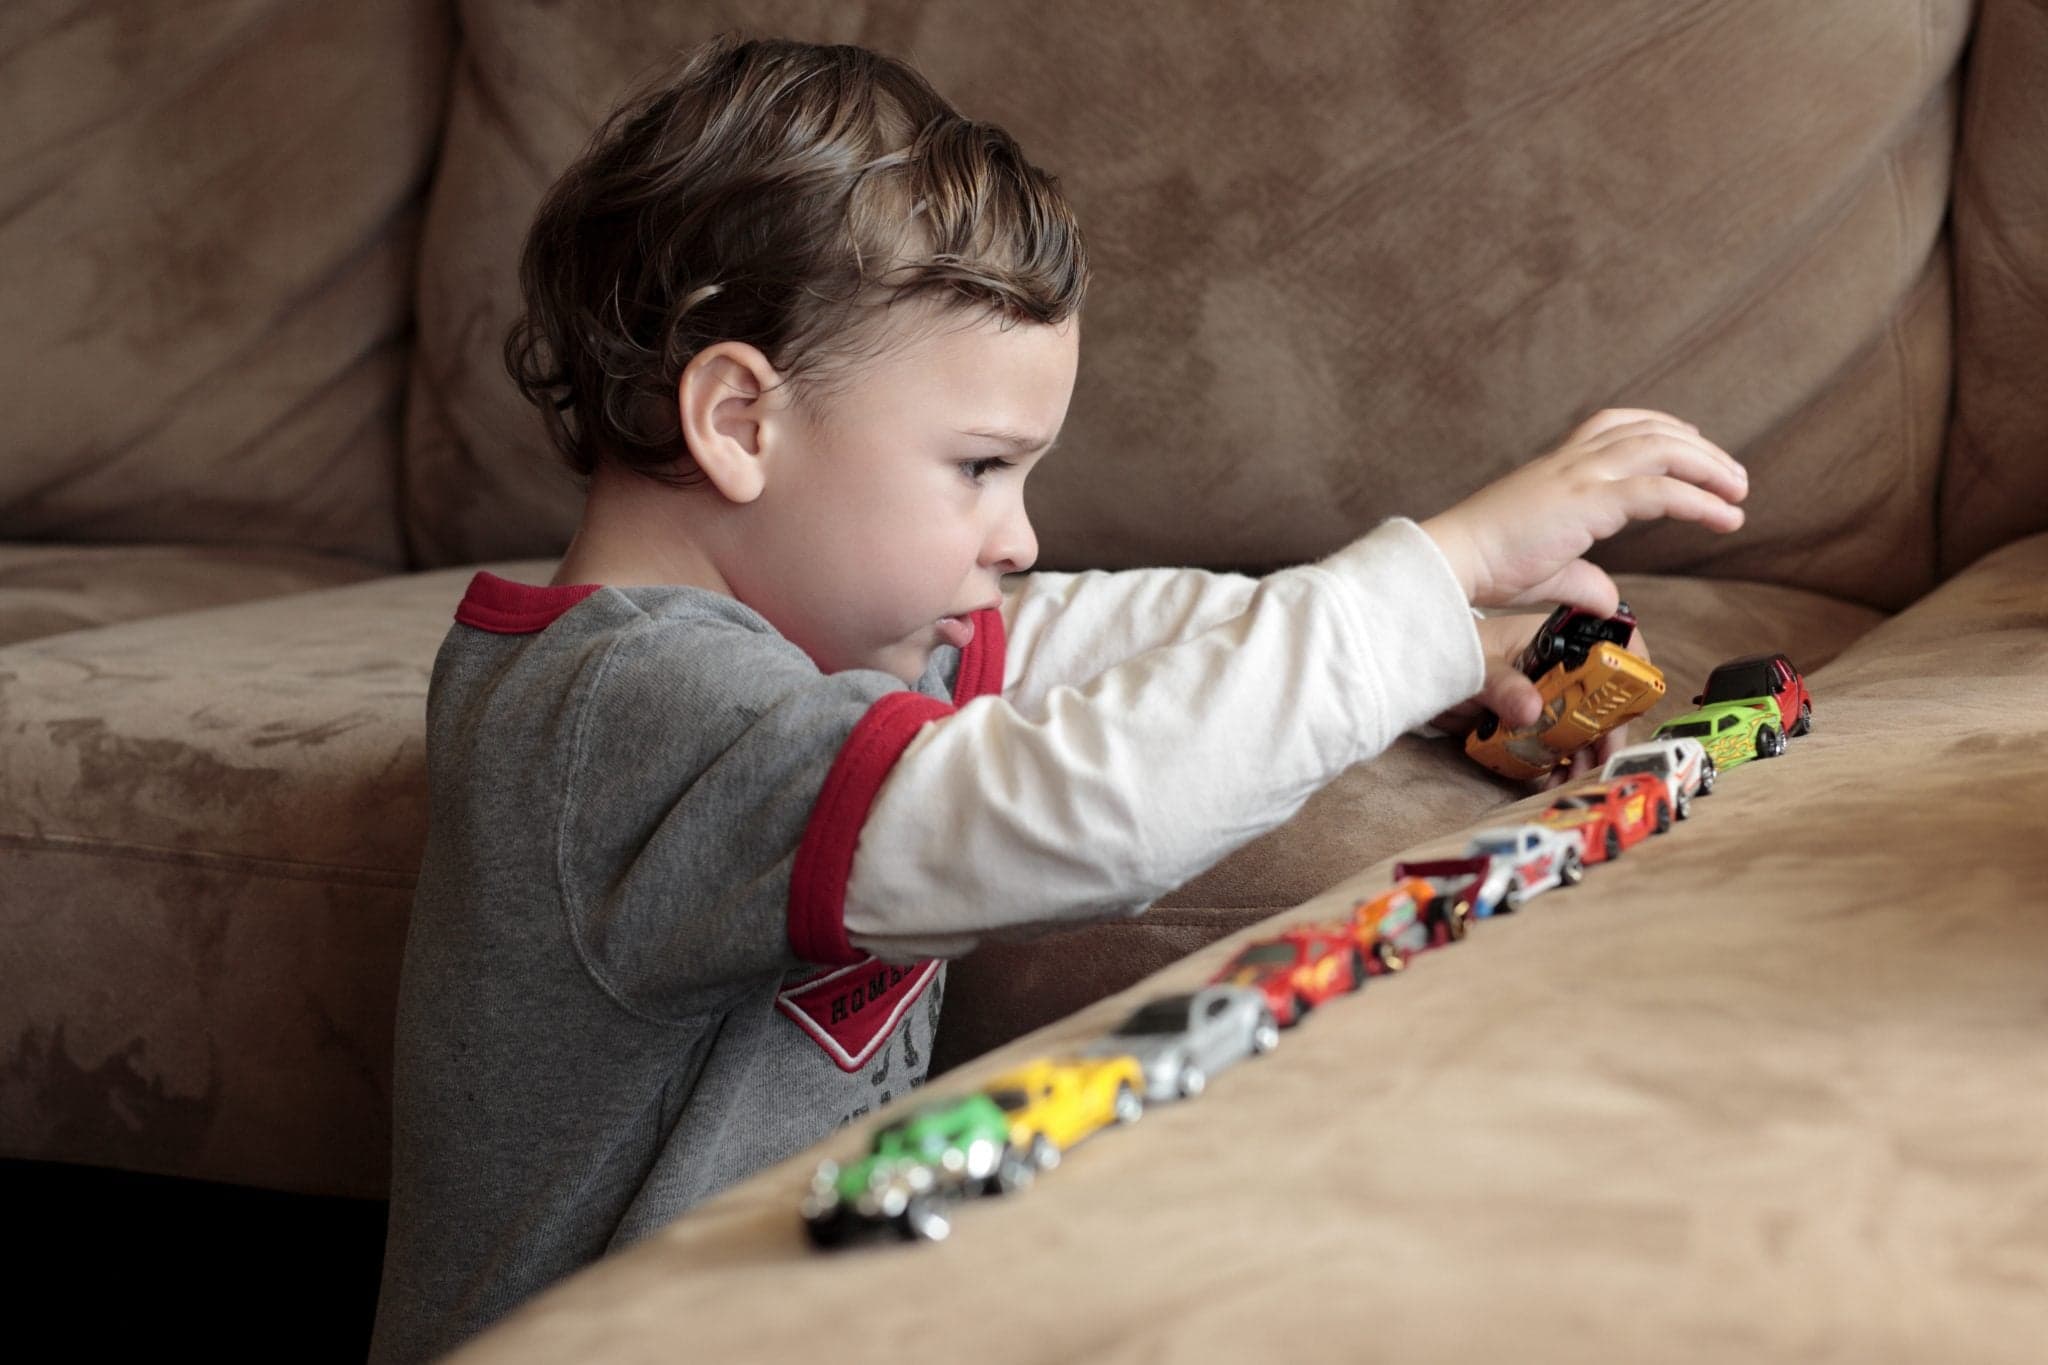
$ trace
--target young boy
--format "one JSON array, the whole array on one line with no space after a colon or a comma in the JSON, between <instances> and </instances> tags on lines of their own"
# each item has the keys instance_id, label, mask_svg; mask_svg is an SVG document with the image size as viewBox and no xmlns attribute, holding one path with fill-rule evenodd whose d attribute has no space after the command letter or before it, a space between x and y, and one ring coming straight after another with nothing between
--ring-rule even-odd
<instances>
[{"instance_id":1,"label":"young boy","mask_svg":"<svg viewBox=\"0 0 2048 1365\"><path fill-rule=\"evenodd\" d=\"M947 957L1004 928L1131 913L1294 811L1320 785L1425 720L1487 704L1517 723L1535 718L1534 689L1507 665L1532 622L1474 622L1471 607L1564 600L1611 612L1615 587L1579 556L1633 518L1680 516L1732 531L1747 484L1739 465L1680 421L1646 412L1602 412L1551 453L1426 523L1391 520L1325 561L1257 579L1174 570L1036 576L1004 589L1037 555L1022 486L1058 437L1074 382L1086 264L1069 206L1000 129L964 121L910 69L858 49L719 41L614 117L542 205L521 267L528 311L507 360L589 492L579 530L549 586L476 575L437 662L428 706L432 828L407 947L398 1017L393 1192L375 1360L416 1360L449 1348L547 1284L922 1081Z\"/></svg>"}]
</instances>

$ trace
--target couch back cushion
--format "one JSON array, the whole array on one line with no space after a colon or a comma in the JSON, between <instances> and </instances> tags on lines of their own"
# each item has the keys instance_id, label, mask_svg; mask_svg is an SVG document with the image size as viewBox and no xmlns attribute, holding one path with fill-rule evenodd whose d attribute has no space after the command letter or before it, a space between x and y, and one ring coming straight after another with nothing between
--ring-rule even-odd
<instances>
[{"instance_id":1,"label":"couch back cushion","mask_svg":"<svg viewBox=\"0 0 2048 1365\"><path fill-rule=\"evenodd\" d=\"M420 201L438 132L453 31L447 6L427 0L363 0L345 5L249 0L197 6L175 0L92 0L78 5L9 5L0 20L0 126L8 130L0 168L0 409L8 414L8 438L0 448L0 540L241 542L328 551L394 564L400 562L396 481Z\"/></svg>"},{"instance_id":2,"label":"couch back cushion","mask_svg":"<svg viewBox=\"0 0 2048 1365\"><path fill-rule=\"evenodd\" d=\"M2008 541L2048 529L2048 387L2042 380L2048 361L2048 97L2048 6L2037 0L1984 0L1968 61L1961 142L1956 170L1953 217L1957 264L1956 397L1952 435L1940 492L1942 568L1952 573Z\"/></svg>"},{"instance_id":3,"label":"couch back cushion","mask_svg":"<svg viewBox=\"0 0 2048 1365\"><path fill-rule=\"evenodd\" d=\"M1357 3L1276 12L1242 7L1106 7L1067 0L914 5L787 0L623 7L587 0L467 3L466 42L424 249L420 350L408 440L409 524L428 561L558 552L575 520L576 494L501 371L500 343L518 308L513 268L533 206L616 97L676 49L725 29L868 44L908 57L969 115L1005 124L1076 200L1098 274L1084 317L1082 370L1061 451L1033 479L1033 505L1048 567L1183 562L1250 568L1321 555L1393 512L1427 514L1546 448L1593 408L1624 403L1678 411L1752 464L1749 527L1726 541L1677 524L1632 529L1604 550L1612 567L1783 581L1887 606L1911 600L1936 572L1934 501L1951 386L1950 264L1943 234L1968 0L1896 8L1849 1L1697 10L1646 0L1519 7Z\"/></svg>"}]
</instances>

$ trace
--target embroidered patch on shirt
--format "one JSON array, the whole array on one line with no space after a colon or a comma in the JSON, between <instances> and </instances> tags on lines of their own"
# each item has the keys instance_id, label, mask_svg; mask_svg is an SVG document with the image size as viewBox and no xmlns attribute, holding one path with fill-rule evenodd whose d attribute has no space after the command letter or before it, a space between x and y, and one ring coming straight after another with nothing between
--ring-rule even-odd
<instances>
[{"instance_id":1,"label":"embroidered patch on shirt","mask_svg":"<svg viewBox=\"0 0 2048 1365\"><path fill-rule=\"evenodd\" d=\"M932 960L906 966L889 965L870 956L856 964L828 969L783 989L776 998L777 1008L804 1030L845 1072L859 1071L887 1039L936 974L940 963Z\"/></svg>"}]
</instances>

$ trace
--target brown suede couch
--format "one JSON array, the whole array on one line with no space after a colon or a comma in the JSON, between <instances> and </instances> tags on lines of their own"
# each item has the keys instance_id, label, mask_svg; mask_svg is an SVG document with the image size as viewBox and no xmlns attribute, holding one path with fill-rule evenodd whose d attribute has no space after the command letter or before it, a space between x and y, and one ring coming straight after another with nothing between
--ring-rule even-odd
<instances>
[{"instance_id":1,"label":"brown suede couch","mask_svg":"<svg viewBox=\"0 0 2048 1365\"><path fill-rule=\"evenodd\" d=\"M1391 513L1429 513L1545 448L1591 409L1624 403L1679 412L1749 464L1749 525L1723 540L1674 524L1635 527L1602 548L1674 684L1654 723L1725 656L1782 647L1810 673L1819 725L1782 760L1742 767L1671 837L1335 1008L1199 1100L1083 1150L1025 1200L966 1213L945 1248L828 1261L804 1253L794 1210L812 1154L750 1180L642 1247L575 1279L476 1344L476 1359L668 1359L683 1336L706 1358L889 1358L973 1342L978 1359L2037 1359L2048 1316L2048 384L2048 8L2038 0L1200 4L371 0L342 4L97 2L0 17L0 109L18 139L0 164L0 394L13 425L0 480L0 1155L374 1200L386 1187L391 1006L425 817L421 712L432 655L473 566L539 579L566 541L578 500L499 367L520 233L541 192L623 88L677 47L726 28L864 43L909 56L968 113L1005 124L1071 191L1097 267L1067 435L1032 490L1047 568L1181 563L1250 571L1324 554ZM983 950L951 970L938 1089L1102 1029L1144 994L1198 980L1258 920L1338 912L1404 852L1448 847L1522 797L1441 744L1409 738L1141 918Z\"/></svg>"}]
</instances>

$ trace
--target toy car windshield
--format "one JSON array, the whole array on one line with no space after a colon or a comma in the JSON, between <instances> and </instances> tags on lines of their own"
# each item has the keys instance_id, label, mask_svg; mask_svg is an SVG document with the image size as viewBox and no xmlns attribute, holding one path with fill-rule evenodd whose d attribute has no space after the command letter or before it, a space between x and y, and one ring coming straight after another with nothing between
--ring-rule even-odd
<instances>
[{"instance_id":1,"label":"toy car windshield","mask_svg":"<svg viewBox=\"0 0 2048 1365\"><path fill-rule=\"evenodd\" d=\"M1665 726L1659 732L1662 737L1699 738L1711 736L1713 727L1711 722L1702 721Z\"/></svg>"},{"instance_id":2,"label":"toy car windshield","mask_svg":"<svg viewBox=\"0 0 2048 1365\"><path fill-rule=\"evenodd\" d=\"M985 1092L990 1100L1007 1113L1027 1108L1030 1102L1028 1094L1021 1088L1004 1088Z\"/></svg>"},{"instance_id":3,"label":"toy car windshield","mask_svg":"<svg viewBox=\"0 0 2048 1365\"><path fill-rule=\"evenodd\" d=\"M1595 799L1579 796L1570 796L1558 799L1549 809L1562 811L1594 809L1600 803Z\"/></svg>"},{"instance_id":4,"label":"toy car windshield","mask_svg":"<svg viewBox=\"0 0 2048 1365\"><path fill-rule=\"evenodd\" d=\"M1261 945L1246 950L1235 959L1239 965L1285 964L1294 962L1297 956L1297 950L1291 943Z\"/></svg>"},{"instance_id":5,"label":"toy car windshield","mask_svg":"<svg viewBox=\"0 0 2048 1365\"><path fill-rule=\"evenodd\" d=\"M1514 837L1508 836L1501 837L1477 837L1472 842L1472 847L1484 850L1490 854L1514 854L1518 846Z\"/></svg>"},{"instance_id":6,"label":"toy car windshield","mask_svg":"<svg viewBox=\"0 0 2048 1365\"><path fill-rule=\"evenodd\" d=\"M1751 664L1717 669L1709 678L1701 700L1702 705L1773 695L1777 689L1776 679L1768 661L1759 661Z\"/></svg>"},{"instance_id":7,"label":"toy car windshield","mask_svg":"<svg viewBox=\"0 0 2048 1365\"><path fill-rule=\"evenodd\" d=\"M1188 1008L1191 996L1179 995L1152 1001L1141 1008L1114 1031L1117 1035L1132 1036L1179 1033L1186 1031L1188 1024Z\"/></svg>"},{"instance_id":8,"label":"toy car windshield","mask_svg":"<svg viewBox=\"0 0 2048 1365\"><path fill-rule=\"evenodd\" d=\"M1644 773L1662 776L1668 767L1662 758L1653 756L1642 756L1618 762L1609 772L1609 776L1616 777Z\"/></svg>"}]
</instances>

